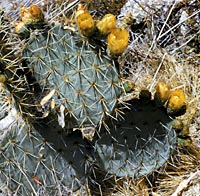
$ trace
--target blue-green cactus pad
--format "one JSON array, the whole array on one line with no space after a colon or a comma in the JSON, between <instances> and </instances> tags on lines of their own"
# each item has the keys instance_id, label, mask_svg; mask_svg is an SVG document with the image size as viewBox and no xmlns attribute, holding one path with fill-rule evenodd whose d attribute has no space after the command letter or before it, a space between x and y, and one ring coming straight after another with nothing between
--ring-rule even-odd
<instances>
[{"instance_id":1,"label":"blue-green cactus pad","mask_svg":"<svg viewBox=\"0 0 200 196\"><path fill-rule=\"evenodd\" d=\"M0 164L0 184L2 184L2 190L5 195L30 196L33 195L68 195L68 193L78 189L87 182L87 178L90 170L90 162L89 157L92 155L88 149L88 143L81 138L83 137L78 134L73 133L62 139L65 140L63 146L63 152L58 152L53 145L47 142L35 128L24 119L17 109L14 99L4 85L0 84ZM43 132L47 135L49 134L48 125L47 128L43 128ZM59 139L60 143L61 145L61 139Z\"/></svg>"},{"instance_id":2,"label":"blue-green cactus pad","mask_svg":"<svg viewBox=\"0 0 200 196\"><path fill-rule=\"evenodd\" d=\"M149 174L163 165L167 161L176 142L176 136L175 132L172 128L171 123L172 119L167 115L163 108L157 108L154 102L145 103L142 101L136 99L129 102L129 109L123 109L124 113L123 117L116 122L107 122L110 128L109 132L106 130L102 129L100 134L100 138L97 138L95 142L96 159L97 159L100 167L108 173L113 174L120 177L125 176L129 176L135 178L145 175Z\"/></svg>"},{"instance_id":3,"label":"blue-green cactus pad","mask_svg":"<svg viewBox=\"0 0 200 196\"><path fill-rule=\"evenodd\" d=\"M68 30L64 30L62 24L57 24L47 31L43 32L34 32L31 34L30 39L23 52L23 58L28 66L32 71L34 76L42 91L47 93L54 89L56 91L52 98L58 107L62 105L66 108L65 113L71 115L76 121L75 127L96 125L106 118L104 117L112 113L118 98L121 93L121 88L119 84L119 79L117 71L112 60L107 56L95 51L93 46L89 43L87 39L83 37L76 32L72 32Z\"/></svg>"}]
</instances>

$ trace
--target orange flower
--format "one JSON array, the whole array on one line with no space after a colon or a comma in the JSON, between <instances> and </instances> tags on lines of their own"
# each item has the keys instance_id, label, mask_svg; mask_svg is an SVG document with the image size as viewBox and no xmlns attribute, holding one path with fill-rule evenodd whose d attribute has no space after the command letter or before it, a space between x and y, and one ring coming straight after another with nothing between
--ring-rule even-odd
<instances>
[{"instance_id":1,"label":"orange flower","mask_svg":"<svg viewBox=\"0 0 200 196\"><path fill-rule=\"evenodd\" d=\"M109 34L112 30L116 28L116 17L112 14L107 14L98 22L97 23L97 28L101 34L105 35Z\"/></svg>"},{"instance_id":2,"label":"orange flower","mask_svg":"<svg viewBox=\"0 0 200 196\"><path fill-rule=\"evenodd\" d=\"M115 30L114 28L108 36L108 48L111 54L115 55L119 55L122 54L125 49L126 49L128 45L129 35L128 31L125 29L116 28Z\"/></svg>"},{"instance_id":3,"label":"orange flower","mask_svg":"<svg viewBox=\"0 0 200 196\"><path fill-rule=\"evenodd\" d=\"M175 90L171 92L170 95L168 102L167 109L169 113L178 112L185 104L186 98L184 92L181 90Z\"/></svg>"}]
</instances>

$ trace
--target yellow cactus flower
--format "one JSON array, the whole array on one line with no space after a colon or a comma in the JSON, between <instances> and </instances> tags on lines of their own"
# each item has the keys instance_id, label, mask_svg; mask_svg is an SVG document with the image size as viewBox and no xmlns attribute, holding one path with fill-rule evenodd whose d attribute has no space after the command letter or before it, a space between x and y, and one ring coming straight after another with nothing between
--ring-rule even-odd
<instances>
[{"instance_id":1,"label":"yellow cactus flower","mask_svg":"<svg viewBox=\"0 0 200 196\"><path fill-rule=\"evenodd\" d=\"M92 17L89 13L85 12L85 13L79 15L77 18L78 27L81 33L85 36L89 36L93 33L95 29L95 25L94 21Z\"/></svg>"},{"instance_id":2,"label":"yellow cactus flower","mask_svg":"<svg viewBox=\"0 0 200 196\"><path fill-rule=\"evenodd\" d=\"M80 14L82 14L86 11L83 6L82 4L79 4L76 12L75 15L76 19Z\"/></svg>"},{"instance_id":3,"label":"yellow cactus flower","mask_svg":"<svg viewBox=\"0 0 200 196\"><path fill-rule=\"evenodd\" d=\"M21 5L20 8L20 16L21 20L24 20L24 18L29 17L30 17L29 9Z\"/></svg>"},{"instance_id":4,"label":"yellow cactus flower","mask_svg":"<svg viewBox=\"0 0 200 196\"><path fill-rule=\"evenodd\" d=\"M6 79L6 77L2 74L0 74L0 83L5 83Z\"/></svg>"},{"instance_id":5,"label":"yellow cactus flower","mask_svg":"<svg viewBox=\"0 0 200 196\"><path fill-rule=\"evenodd\" d=\"M116 28L116 22L117 24L116 17L112 14L107 14L98 22L97 23L97 28L101 34L106 35L108 35L112 30Z\"/></svg>"},{"instance_id":6,"label":"yellow cactus flower","mask_svg":"<svg viewBox=\"0 0 200 196\"><path fill-rule=\"evenodd\" d=\"M25 26L24 22L13 22L13 24L15 27L15 29L16 33L20 33L22 29L23 30L25 27Z\"/></svg>"},{"instance_id":7,"label":"yellow cactus flower","mask_svg":"<svg viewBox=\"0 0 200 196\"><path fill-rule=\"evenodd\" d=\"M95 29L95 23L92 16L90 15L88 11L84 9L82 5L79 5L76 15L76 17L77 25L82 35L83 34L84 36L88 36L92 35Z\"/></svg>"},{"instance_id":8,"label":"yellow cactus flower","mask_svg":"<svg viewBox=\"0 0 200 196\"><path fill-rule=\"evenodd\" d=\"M29 9L30 12L32 17L39 20L43 20L44 19L44 15L41 9L37 6L33 4L32 4Z\"/></svg>"},{"instance_id":9,"label":"yellow cactus flower","mask_svg":"<svg viewBox=\"0 0 200 196\"><path fill-rule=\"evenodd\" d=\"M33 4L32 4L29 9L23 6L20 7L20 15L21 19L24 24L31 23L39 22L44 20L44 15L41 9L37 6Z\"/></svg>"},{"instance_id":10,"label":"yellow cactus flower","mask_svg":"<svg viewBox=\"0 0 200 196\"><path fill-rule=\"evenodd\" d=\"M170 86L163 82L158 82L158 84L156 86L156 91L154 99L159 103L157 104L161 104L161 105L165 103L168 99L170 94Z\"/></svg>"},{"instance_id":11,"label":"yellow cactus flower","mask_svg":"<svg viewBox=\"0 0 200 196\"><path fill-rule=\"evenodd\" d=\"M129 34L127 30L125 29L116 28L115 30L114 28L108 36L108 48L111 54L115 55L119 55L122 54L127 47L128 46Z\"/></svg>"},{"instance_id":12,"label":"yellow cactus flower","mask_svg":"<svg viewBox=\"0 0 200 196\"><path fill-rule=\"evenodd\" d=\"M169 98L167 108L168 112L171 113L177 112L181 109L182 109L185 104L186 98L184 92L181 90L175 90L171 92Z\"/></svg>"},{"instance_id":13,"label":"yellow cactus flower","mask_svg":"<svg viewBox=\"0 0 200 196\"><path fill-rule=\"evenodd\" d=\"M30 25L32 27L37 28L41 28L42 25L44 21L44 15L41 9L37 6L32 4L29 9L21 5L20 8L20 17L22 21L18 22L13 22L13 25L14 23L16 33L18 33L20 35L27 36L29 35L29 31L27 27Z\"/></svg>"}]
</instances>

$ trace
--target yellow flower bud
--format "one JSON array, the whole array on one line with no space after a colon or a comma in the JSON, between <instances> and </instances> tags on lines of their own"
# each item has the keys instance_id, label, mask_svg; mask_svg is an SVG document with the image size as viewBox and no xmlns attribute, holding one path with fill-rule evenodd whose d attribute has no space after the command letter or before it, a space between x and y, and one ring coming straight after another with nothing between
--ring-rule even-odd
<instances>
[{"instance_id":1,"label":"yellow flower bud","mask_svg":"<svg viewBox=\"0 0 200 196\"><path fill-rule=\"evenodd\" d=\"M41 9L37 6L32 4L29 9L23 6L20 7L20 15L21 19L24 24L30 23L34 23L39 22L44 20L44 15Z\"/></svg>"},{"instance_id":2,"label":"yellow flower bud","mask_svg":"<svg viewBox=\"0 0 200 196\"><path fill-rule=\"evenodd\" d=\"M185 104L186 98L184 92L181 90L175 90L171 92L170 95L168 102L167 109L169 113L172 113L177 112L181 109L182 109Z\"/></svg>"},{"instance_id":3,"label":"yellow flower bud","mask_svg":"<svg viewBox=\"0 0 200 196\"><path fill-rule=\"evenodd\" d=\"M79 4L76 12L75 15L76 19L81 13L82 15L85 11L85 10L82 4Z\"/></svg>"},{"instance_id":4,"label":"yellow flower bud","mask_svg":"<svg viewBox=\"0 0 200 196\"><path fill-rule=\"evenodd\" d=\"M5 83L6 79L6 77L2 74L0 74L0 83Z\"/></svg>"},{"instance_id":5,"label":"yellow flower bud","mask_svg":"<svg viewBox=\"0 0 200 196\"><path fill-rule=\"evenodd\" d=\"M116 28L115 30L114 28L108 36L108 48L111 54L115 55L119 55L122 54L125 49L126 49L128 45L129 35L128 31L125 29Z\"/></svg>"},{"instance_id":6,"label":"yellow flower bud","mask_svg":"<svg viewBox=\"0 0 200 196\"><path fill-rule=\"evenodd\" d=\"M84 10L83 6L81 5L79 5L76 15L77 24L80 31L84 36L88 36L92 35L95 29L95 23L92 16L91 16L87 10Z\"/></svg>"},{"instance_id":7,"label":"yellow flower bud","mask_svg":"<svg viewBox=\"0 0 200 196\"><path fill-rule=\"evenodd\" d=\"M22 29L23 30L25 27L25 26L24 22L13 22L13 25L14 23L16 33L20 33Z\"/></svg>"},{"instance_id":8,"label":"yellow flower bud","mask_svg":"<svg viewBox=\"0 0 200 196\"><path fill-rule=\"evenodd\" d=\"M163 82L158 82L157 86L156 87L156 92L154 98L157 102L157 103L162 105L168 100L170 93L170 86Z\"/></svg>"},{"instance_id":9,"label":"yellow flower bud","mask_svg":"<svg viewBox=\"0 0 200 196\"><path fill-rule=\"evenodd\" d=\"M29 11L32 17L33 18L40 21L43 20L44 20L44 15L41 9L37 6L33 4L32 4L29 9Z\"/></svg>"},{"instance_id":10,"label":"yellow flower bud","mask_svg":"<svg viewBox=\"0 0 200 196\"><path fill-rule=\"evenodd\" d=\"M20 16L21 20L24 20L24 18L29 17L30 17L29 11L28 8L25 7L21 5L20 8Z\"/></svg>"},{"instance_id":11,"label":"yellow flower bud","mask_svg":"<svg viewBox=\"0 0 200 196\"><path fill-rule=\"evenodd\" d=\"M107 14L98 22L97 23L97 28L101 34L106 35L108 35L112 30L116 28L116 22L117 24L116 17L112 14Z\"/></svg>"}]
</instances>

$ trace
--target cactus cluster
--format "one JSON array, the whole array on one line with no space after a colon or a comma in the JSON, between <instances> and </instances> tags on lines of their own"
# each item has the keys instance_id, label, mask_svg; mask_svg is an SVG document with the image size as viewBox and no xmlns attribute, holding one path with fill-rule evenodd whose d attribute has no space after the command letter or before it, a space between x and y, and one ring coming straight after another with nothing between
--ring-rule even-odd
<instances>
[{"instance_id":1,"label":"cactus cluster","mask_svg":"<svg viewBox=\"0 0 200 196\"><path fill-rule=\"evenodd\" d=\"M68 28L61 22L49 23L44 22L44 16L39 7L33 5L29 8L21 7L21 21L16 23L16 30L23 42L21 53L21 65L19 69L28 70L25 75L26 79L29 84L29 93L27 93L31 98L34 112L28 116L19 110L20 97L13 95L8 89L3 75L0 81L0 151L1 155L0 162L0 179L3 193L26 196L35 195L65 195L78 189L88 182L91 172L94 173L93 167L99 168L108 174L120 177L128 176L133 178L137 178L151 173L165 164L176 144L176 134L172 126L173 119L167 114L167 110L163 105L167 100L171 108L179 110L185 101L184 95L176 93L167 96L159 86L154 99L161 99L162 104L157 104L156 100L151 100L151 94L147 93L149 98L142 96L138 99L134 99L122 104L121 97L123 90L120 77L115 62L109 54L98 45L102 40L92 39L91 31L87 31L88 23L82 23L85 19L92 21L89 12L79 10L78 19L84 14L79 23L79 29L73 25ZM104 34L108 35L108 49L113 48L115 54L119 55L126 49L128 42L128 31L114 27L113 17L109 15L99 21L95 27ZM97 134L86 137L89 141L82 138L81 132L75 129L88 130L90 135L97 130ZM3 71L8 79L9 76L6 71L6 64ZM91 22L88 28L93 30L93 23ZM15 72L18 78L21 73ZM59 126L53 125L58 121Z\"/></svg>"},{"instance_id":2,"label":"cactus cluster","mask_svg":"<svg viewBox=\"0 0 200 196\"><path fill-rule=\"evenodd\" d=\"M1 113L0 129L1 135L0 139L1 143L1 152L0 165L1 171L0 180L4 188L3 190L5 194L26 195L54 195L59 194L64 190L77 190L85 181L88 175L90 165L89 160L90 152L87 148L88 146L87 142L83 140L81 136L77 134L68 136L65 140L65 151L68 153L62 154L55 150L53 146L44 139L38 131L25 119L23 117L17 109L16 103L5 85L1 83L0 89L1 95L1 105L0 109Z\"/></svg>"}]
</instances>

